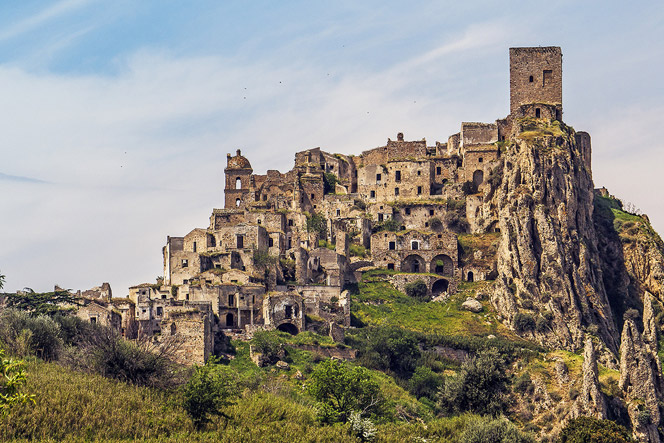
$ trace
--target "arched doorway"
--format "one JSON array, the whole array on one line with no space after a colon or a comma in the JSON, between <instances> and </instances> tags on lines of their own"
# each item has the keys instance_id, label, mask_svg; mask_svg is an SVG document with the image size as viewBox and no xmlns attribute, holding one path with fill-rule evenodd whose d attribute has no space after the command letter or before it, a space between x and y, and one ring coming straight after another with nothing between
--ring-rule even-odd
<instances>
[{"instance_id":1,"label":"arched doorway","mask_svg":"<svg viewBox=\"0 0 664 443\"><path fill-rule=\"evenodd\" d=\"M294 325L290 323L281 323L277 328L279 331L286 332L292 335L297 335L299 331L298 332L298 328Z\"/></svg>"},{"instance_id":2,"label":"arched doorway","mask_svg":"<svg viewBox=\"0 0 664 443\"><path fill-rule=\"evenodd\" d=\"M484 174L482 170L476 170L473 174L473 182L476 187L482 184L483 182L483 176Z\"/></svg>"},{"instance_id":3,"label":"arched doorway","mask_svg":"<svg viewBox=\"0 0 664 443\"><path fill-rule=\"evenodd\" d=\"M235 326L234 315L231 313L227 313L226 316L226 326L229 327L233 327Z\"/></svg>"},{"instance_id":4,"label":"arched doorway","mask_svg":"<svg viewBox=\"0 0 664 443\"><path fill-rule=\"evenodd\" d=\"M453 261L449 255L441 254L436 256L432 259L431 266L431 272L443 276L454 276L454 265Z\"/></svg>"},{"instance_id":5,"label":"arched doorway","mask_svg":"<svg viewBox=\"0 0 664 443\"><path fill-rule=\"evenodd\" d=\"M473 282L474 280L474 275L472 271L468 271L467 276L467 281L469 282Z\"/></svg>"},{"instance_id":6,"label":"arched doorway","mask_svg":"<svg viewBox=\"0 0 664 443\"><path fill-rule=\"evenodd\" d=\"M438 279L440 280L436 280L432 286L432 293L433 297L435 297L447 292L449 287L449 283L448 280L444 279Z\"/></svg>"},{"instance_id":7,"label":"arched doorway","mask_svg":"<svg viewBox=\"0 0 664 443\"><path fill-rule=\"evenodd\" d=\"M401 272L419 273L426 272L424 259L418 255L413 254L406 257L403 261L401 265Z\"/></svg>"}]
</instances>

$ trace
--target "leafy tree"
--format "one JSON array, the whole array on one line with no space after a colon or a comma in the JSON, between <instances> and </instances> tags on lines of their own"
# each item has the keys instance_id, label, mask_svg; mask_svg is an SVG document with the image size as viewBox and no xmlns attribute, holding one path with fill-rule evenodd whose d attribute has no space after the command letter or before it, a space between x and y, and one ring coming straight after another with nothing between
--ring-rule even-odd
<instances>
[{"instance_id":1,"label":"leafy tree","mask_svg":"<svg viewBox=\"0 0 664 443\"><path fill-rule=\"evenodd\" d=\"M51 316L61 312L71 310L73 306L80 306L84 304L68 291L62 290L58 290L50 292L38 293L29 288L25 288L23 292L5 294L7 307L12 307L19 310L29 312L31 316L47 315Z\"/></svg>"},{"instance_id":2,"label":"leafy tree","mask_svg":"<svg viewBox=\"0 0 664 443\"><path fill-rule=\"evenodd\" d=\"M2 375L0 382L0 416L4 417L8 415L13 407L17 405L31 402L34 403L34 396L26 393L20 392L21 388L26 384L27 378L24 369L25 363L21 360L14 360L5 358L5 351L0 348L0 371Z\"/></svg>"},{"instance_id":3,"label":"leafy tree","mask_svg":"<svg viewBox=\"0 0 664 443\"><path fill-rule=\"evenodd\" d=\"M438 402L441 409L449 414L468 411L480 414L500 415L507 406L507 395L509 378L506 373L506 366L505 362L496 349L491 349L463 363L459 371L456 375L445 379L438 395Z\"/></svg>"},{"instance_id":4,"label":"leafy tree","mask_svg":"<svg viewBox=\"0 0 664 443\"><path fill-rule=\"evenodd\" d=\"M324 194L328 194L332 193L333 194L335 193L336 185L338 181L338 179L335 174L328 172L324 174Z\"/></svg>"},{"instance_id":5,"label":"leafy tree","mask_svg":"<svg viewBox=\"0 0 664 443\"><path fill-rule=\"evenodd\" d=\"M211 420L211 416L222 416L228 419L229 417L223 412L223 408L235 404L234 400L238 393L237 388L237 380L234 374L227 368L216 364L216 360L213 356L205 365L196 367L194 373L184 388L183 395L183 406L196 428L200 430Z\"/></svg>"},{"instance_id":6,"label":"leafy tree","mask_svg":"<svg viewBox=\"0 0 664 443\"><path fill-rule=\"evenodd\" d=\"M0 275L0 290L3 289L5 280L5 275L1 274Z\"/></svg>"},{"instance_id":7,"label":"leafy tree","mask_svg":"<svg viewBox=\"0 0 664 443\"><path fill-rule=\"evenodd\" d=\"M562 443L632 443L633 441L628 430L624 427L610 420L602 420L589 417L579 417L568 422L559 435L559 441Z\"/></svg>"},{"instance_id":8,"label":"leafy tree","mask_svg":"<svg viewBox=\"0 0 664 443\"><path fill-rule=\"evenodd\" d=\"M319 364L311 374L308 391L320 403L319 418L323 423L346 422L350 417L351 412L356 411L362 415L376 411L382 402L378 385L371 377L370 373L364 368L356 366L351 366L345 363L330 359Z\"/></svg>"},{"instance_id":9,"label":"leafy tree","mask_svg":"<svg viewBox=\"0 0 664 443\"><path fill-rule=\"evenodd\" d=\"M265 359L271 363L275 363L284 354L283 345L283 341L280 336L278 331L273 331L259 330L254 333L251 343L256 351L262 354Z\"/></svg>"},{"instance_id":10,"label":"leafy tree","mask_svg":"<svg viewBox=\"0 0 664 443\"><path fill-rule=\"evenodd\" d=\"M428 289L426 284L423 280L419 279L415 281L405 285L405 291L407 295L420 301L428 301L429 298L428 293Z\"/></svg>"},{"instance_id":11,"label":"leafy tree","mask_svg":"<svg viewBox=\"0 0 664 443\"><path fill-rule=\"evenodd\" d=\"M327 238L327 221L323 215L314 212L307 216L307 231L312 232L317 232L320 238Z\"/></svg>"}]
</instances>

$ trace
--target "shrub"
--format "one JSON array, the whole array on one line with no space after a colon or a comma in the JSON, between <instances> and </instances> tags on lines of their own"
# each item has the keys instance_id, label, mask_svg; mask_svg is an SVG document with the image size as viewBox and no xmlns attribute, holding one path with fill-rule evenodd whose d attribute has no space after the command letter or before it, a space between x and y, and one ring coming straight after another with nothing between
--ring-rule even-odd
<instances>
[{"instance_id":1,"label":"shrub","mask_svg":"<svg viewBox=\"0 0 664 443\"><path fill-rule=\"evenodd\" d=\"M538 317L535 324L535 330L538 332L542 333L546 332L549 328L549 321L543 317Z\"/></svg>"},{"instance_id":2,"label":"shrub","mask_svg":"<svg viewBox=\"0 0 664 443\"><path fill-rule=\"evenodd\" d=\"M354 256L358 257L365 258L367 254L366 248L364 246L355 244L350 244L349 249L350 256Z\"/></svg>"},{"instance_id":3,"label":"shrub","mask_svg":"<svg viewBox=\"0 0 664 443\"><path fill-rule=\"evenodd\" d=\"M513 322L514 328L519 332L525 332L534 330L536 326L535 320L531 314L518 312L515 316Z\"/></svg>"},{"instance_id":4,"label":"shrub","mask_svg":"<svg viewBox=\"0 0 664 443\"><path fill-rule=\"evenodd\" d=\"M436 395L440 386L441 386L442 380L441 376L437 374L427 367L420 366L416 368L415 372L409 381L409 391L418 398L425 397L435 401Z\"/></svg>"},{"instance_id":5,"label":"shrub","mask_svg":"<svg viewBox=\"0 0 664 443\"><path fill-rule=\"evenodd\" d=\"M53 360L57 359L62 348L62 341L60 337L60 327L52 318L45 315L39 315L35 317L31 317L28 312L10 308L2 311L0 315L0 339L11 354L21 356L35 355L45 360Z\"/></svg>"},{"instance_id":6,"label":"shrub","mask_svg":"<svg viewBox=\"0 0 664 443\"><path fill-rule=\"evenodd\" d=\"M374 233L379 232L385 230L385 231L398 232L402 228L402 223L397 220L393 218L378 223L374 226L372 230Z\"/></svg>"},{"instance_id":7,"label":"shrub","mask_svg":"<svg viewBox=\"0 0 664 443\"><path fill-rule=\"evenodd\" d=\"M602 420L589 417L579 417L569 421L558 436L561 443L591 443L595 442L618 443L632 443L633 441L628 430L624 427L610 420Z\"/></svg>"},{"instance_id":8,"label":"shrub","mask_svg":"<svg viewBox=\"0 0 664 443\"><path fill-rule=\"evenodd\" d=\"M515 379L514 386L514 390L522 394L527 394L531 395L534 390L534 386L531 379L530 375L525 372L519 376Z\"/></svg>"},{"instance_id":9,"label":"shrub","mask_svg":"<svg viewBox=\"0 0 664 443\"><path fill-rule=\"evenodd\" d=\"M283 352L283 342L277 331L268 331L263 330L255 332L251 342L257 352L261 353L265 359L271 363L278 361Z\"/></svg>"},{"instance_id":10,"label":"shrub","mask_svg":"<svg viewBox=\"0 0 664 443\"><path fill-rule=\"evenodd\" d=\"M509 380L507 375L505 362L495 349L491 349L463 363L458 373L454 376L445 378L438 396L438 403L441 409L449 414L467 411L483 414L499 415L507 408L507 384Z\"/></svg>"},{"instance_id":11,"label":"shrub","mask_svg":"<svg viewBox=\"0 0 664 443\"><path fill-rule=\"evenodd\" d=\"M432 230L436 231L440 231L444 228L443 223L439 217L431 217L429 220L429 225Z\"/></svg>"},{"instance_id":12,"label":"shrub","mask_svg":"<svg viewBox=\"0 0 664 443\"><path fill-rule=\"evenodd\" d=\"M328 194L332 193L333 194L335 193L336 185L338 181L338 179L335 174L327 172L323 175L324 181L324 194Z\"/></svg>"},{"instance_id":13,"label":"shrub","mask_svg":"<svg viewBox=\"0 0 664 443\"><path fill-rule=\"evenodd\" d=\"M405 285L405 291L407 295L420 301L426 301L429 299L428 292L428 288L426 284L423 280L419 279L415 281Z\"/></svg>"},{"instance_id":14,"label":"shrub","mask_svg":"<svg viewBox=\"0 0 664 443\"><path fill-rule=\"evenodd\" d=\"M306 226L308 232L317 232L320 238L324 238L327 237L327 221L323 215L314 212L306 217Z\"/></svg>"},{"instance_id":15,"label":"shrub","mask_svg":"<svg viewBox=\"0 0 664 443\"><path fill-rule=\"evenodd\" d=\"M421 354L418 337L415 333L396 327L373 327L365 329L359 334L353 338L349 338L353 345L359 349L358 355L360 364L369 368L385 371L391 371L401 378L409 378L415 370Z\"/></svg>"},{"instance_id":16,"label":"shrub","mask_svg":"<svg viewBox=\"0 0 664 443\"><path fill-rule=\"evenodd\" d=\"M18 360L6 359L4 350L0 348L0 417L6 416L10 413L12 408L20 404L24 404L30 402L34 403L34 396L20 391L26 383L27 379L24 369L25 362Z\"/></svg>"},{"instance_id":17,"label":"shrub","mask_svg":"<svg viewBox=\"0 0 664 443\"><path fill-rule=\"evenodd\" d=\"M362 418L359 412L354 411L350 413L349 420L351 434L357 437L364 442L372 441L375 439L377 430L372 421L366 418Z\"/></svg>"},{"instance_id":18,"label":"shrub","mask_svg":"<svg viewBox=\"0 0 664 443\"><path fill-rule=\"evenodd\" d=\"M506 419L502 418L493 420L481 419L472 420L461 435L459 439L461 443L534 443L535 441L532 437L519 431L517 427Z\"/></svg>"},{"instance_id":19,"label":"shrub","mask_svg":"<svg viewBox=\"0 0 664 443\"><path fill-rule=\"evenodd\" d=\"M196 367L194 373L183 389L183 406L196 428L200 430L210 421L210 416L223 416L229 418L223 412L224 407L232 405L237 394L237 377L226 368L215 364L216 360L212 358L203 366Z\"/></svg>"},{"instance_id":20,"label":"shrub","mask_svg":"<svg viewBox=\"0 0 664 443\"><path fill-rule=\"evenodd\" d=\"M73 349L66 355L65 362L71 366L87 372L99 374L103 376L141 386L148 386L165 388L181 384L181 372L173 361L175 352L180 344L175 341L165 342L158 344L146 339L134 342L125 340L115 331L109 328L97 326L89 336L85 337L77 348Z\"/></svg>"},{"instance_id":21,"label":"shrub","mask_svg":"<svg viewBox=\"0 0 664 443\"><path fill-rule=\"evenodd\" d=\"M377 411L381 401L379 386L371 377L370 373L364 368L346 364L339 361L330 359L319 364L311 374L308 392L320 403L318 417L323 423L346 422L350 417L351 412L356 411L373 412Z\"/></svg>"}]
</instances>

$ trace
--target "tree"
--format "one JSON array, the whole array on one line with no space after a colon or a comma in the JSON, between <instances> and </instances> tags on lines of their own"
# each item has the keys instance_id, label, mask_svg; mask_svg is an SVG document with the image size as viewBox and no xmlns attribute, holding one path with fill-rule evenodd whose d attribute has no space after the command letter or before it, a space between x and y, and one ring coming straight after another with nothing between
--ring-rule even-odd
<instances>
[{"instance_id":1,"label":"tree","mask_svg":"<svg viewBox=\"0 0 664 443\"><path fill-rule=\"evenodd\" d=\"M358 412L362 415L376 411L382 402L379 387L365 368L353 366L331 359L319 364L311 374L308 391L320 403L319 418L323 423L346 422L350 417L350 413L354 411Z\"/></svg>"},{"instance_id":2,"label":"tree","mask_svg":"<svg viewBox=\"0 0 664 443\"><path fill-rule=\"evenodd\" d=\"M3 289L4 285L5 277L5 275L1 274L0 275L0 290Z\"/></svg>"},{"instance_id":3,"label":"tree","mask_svg":"<svg viewBox=\"0 0 664 443\"><path fill-rule=\"evenodd\" d=\"M360 349L360 360L361 364L372 369L389 370L393 372L398 376L405 379L409 378L415 370L421 354L417 335L411 331L394 327L378 327L374 328L365 328L365 342L357 344Z\"/></svg>"},{"instance_id":4,"label":"tree","mask_svg":"<svg viewBox=\"0 0 664 443\"><path fill-rule=\"evenodd\" d=\"M629 432L626 428L610 420L602 420L589 417L579 417L568 422L559 435L560 443L629 443L633 442Z\"/></svg>"},{"instance_id":5,"label":"tree","mask_svg":"<svg viewBox=\"0 0 664 443\"><path fill-rule=\"evenodd\" d=\"M227 415L223 413L223 408L234 404L234 397L238 394L236 377L228 368L217 365L215 358L211 358L205 365L196 367L194 373L184 388L183 397L183 405L185 410L198 430L202 429L211 419L211 416L222 416L228 419Z\"/></svg>"},{"instance_id":6,"label":"tree","mask_svg":"<svg viewBox=\"0 0 664 443\"><path fill-rule=\"evenodd\" d=\"M29 312L31 316L47 315L51 316L61 312L71 310L73 306L80 306L84 304L68 291L62 290L57 290L50 292L38 293L29 288L25 288L23 291L15 293L5 293L7 307L12 307L24 311Z\"/></svg>"},{"instance_id":7,"label":"tree","mask_svg":"<svg viewBox=\"0 0 664 443\"><path fill-rule=\"evenodd\" d=\"M2 374L2 378L0 381L0 416L5 416L9 414L14 406L26 403L34 403L34 395L20 392L21 388L26 384L27 378L24 369L25 363L21 360L6 359L4 350L0 348L0 371Z\"/></svg>"},{"instance_id":8,"label":"tree","mask_svg":"<svg viewBox=\"0 0 664 443\"><path fill-rule=\"evenodd\" d=\"M459 371L456 375L445 379L438 395L438 403L442 410L450 414L467 411L481 414L500 415L507 406L508 378L505 362L496 349L491 349L463 363Z\"/></svg>"}]
</instances>

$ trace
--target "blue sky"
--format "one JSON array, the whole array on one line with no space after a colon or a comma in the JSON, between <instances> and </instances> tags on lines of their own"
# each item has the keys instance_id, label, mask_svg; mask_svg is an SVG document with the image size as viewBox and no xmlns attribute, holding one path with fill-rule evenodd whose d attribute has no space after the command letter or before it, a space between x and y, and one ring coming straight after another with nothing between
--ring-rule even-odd
<instances>
[{"instance_id":1,"label":"blue sky","mask_svg":"<svg viewBox=\"0 0 664 443\"><path fill-rule=\"evenodd\" d=\"M664 6L658 2L563 1L559 2L323 2L64 0L7 2L0 3L0 96L3 102L0 135L0 272L7 276L6 289L50 290L54 284L81 290L109 280L116 296L125 296L129 285L152 280L162 272L161 250L167 235L183 235L195 227L206 227L211 209L223 205L223 170L227 153L241 148L259 174L269 169L289 170L296 151L318 146L332 152L357 153L383 144L403 131L408 139L446 140L465 121L494 121L508 113L508 47L556 45L563 47L563 97L566 123L592 134L594 182L646 212L659 232L664 232L664 202L658 193L664 154L659 129L663 112Z\"/></svg>"}]
</instances>

